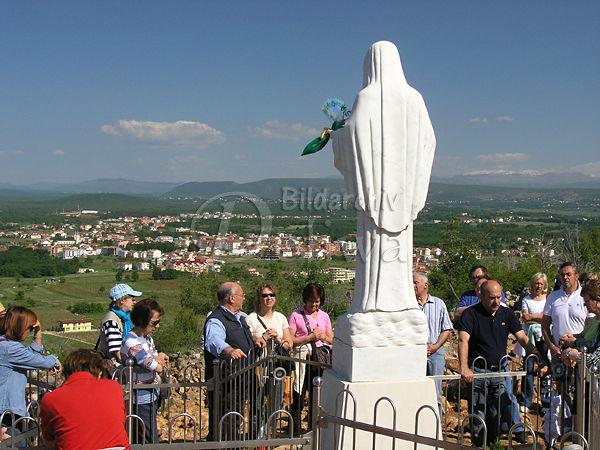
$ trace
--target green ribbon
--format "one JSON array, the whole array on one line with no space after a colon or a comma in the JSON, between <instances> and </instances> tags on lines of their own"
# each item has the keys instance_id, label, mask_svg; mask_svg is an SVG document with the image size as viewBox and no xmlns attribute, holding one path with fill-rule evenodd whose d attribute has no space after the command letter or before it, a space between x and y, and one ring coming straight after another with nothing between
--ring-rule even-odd
<instances>
[{"instance_id":1,"label":"green ribbon","mask_svg":"<svg viewBox=\"0 0 600 450\"><path fill-rule=\"evenodd\" d=\"M326 145L330 138L330 134L329 131L334 131L344 127L346 121L343 120L339 121L334 121L331 128L324 128L324 130L320 137L316 138L307 144L302 153L302 156L318 152Z\"/></svg>"}]
</instances>

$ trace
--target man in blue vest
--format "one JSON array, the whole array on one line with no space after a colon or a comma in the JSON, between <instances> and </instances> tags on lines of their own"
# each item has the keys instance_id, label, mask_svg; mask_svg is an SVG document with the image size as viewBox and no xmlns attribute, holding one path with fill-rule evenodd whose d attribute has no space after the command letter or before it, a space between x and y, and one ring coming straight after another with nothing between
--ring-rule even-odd
<instances>
[{"instance_id":1,"label":"man in blue vest","mask_svg":"<svg viewBox=\"0 0 600 450\"><path fill-rule=\"evenodd\" d=\"M236 411L244 416L246 399L250 404L250 416L256 419L258 415L255 409L258 385L253 370L243 370L249 365L256 360L255 344L244 316L241 312L245 298L242 288L238 283L226 282L219 287L217 293L219 305L209 316L205 324L204 333L205 381L214 376L214 361L218 359L223 361L221 376L240 371L239 375L232 383L225 383L220 387L220 400L219 417L215 417L215 406L212 392L207 395L209 412L209 431L208 440L214 440L218 438L217 431L218 420L225 414L231 411ZM257 422L250 421L250 438L257 437ZM231 417L229 430L236 430L235 424L239 425L238 419ZM266 342L257 339L258 347L264 347Z\"/></svg>"}]
</instances>

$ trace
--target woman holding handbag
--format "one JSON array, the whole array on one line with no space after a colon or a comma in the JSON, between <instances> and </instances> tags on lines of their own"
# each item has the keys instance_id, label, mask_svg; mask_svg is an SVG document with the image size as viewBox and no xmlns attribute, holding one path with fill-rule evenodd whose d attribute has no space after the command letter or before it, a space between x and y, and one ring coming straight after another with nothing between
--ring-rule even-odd
<instances>
[{"instance_id":1,"label":"woman holding handbag","mask_svg":"<svg viewBox=\"0 0 600 450\"><path fill-rule=\"evenodd\" d=\"M319 283L309 283L302 291L304 306L291 314L289 325L294 345L294 358L314 360L319 356L324 356L328 353L329 347L333 342L333 330L329 316L326 312L319 308L325 304L325 294L324 289ZM312 378L322 375L322 368L312 365L296 363L296 379L294 385L292 414L294 418L295 427L299 432L301 428L301 413L304 407L304 397L308 386L309 396L308 429L311 430L311 410L313 394ZM322 362L328 363L320 358Z\"/></svg>"}]
</instances>

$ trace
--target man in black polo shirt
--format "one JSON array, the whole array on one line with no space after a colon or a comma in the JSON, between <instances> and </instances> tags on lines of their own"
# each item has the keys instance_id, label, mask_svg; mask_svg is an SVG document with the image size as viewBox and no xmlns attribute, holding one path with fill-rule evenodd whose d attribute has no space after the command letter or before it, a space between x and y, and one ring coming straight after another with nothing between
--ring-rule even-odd
<instances>
[{"instance_id":1,"label":"man in black polo shirt","mask_svg":"<svg viewBox=\"0 0 600 450\"><path fill-rule=\"evenodd\" d=\"M218 418L214 415L214 404L212 392L207 394L209 413L209 434L207 440L213 440L217 438L217 424L221 416L231 411L236 411L244 415L246 399L249 399L249 413L252 419L249 425L251 438L256 437L258 424L256 406L258 384L252 371L242 371L257 358L254 352L255 345L263 348L266 344L262 338L257 339L256 345L244 317L241 311L245 298L242 288L238 283L228 282L223 284L218 288L217 295L219 305L208 317L204 327L204 341L205 381L215 376L213 363L217 358L223 361L221 376L242 370L241 375L230 382L221 386L220 407L220 414ZM229 438L237 438L231 433L227 433ZM229 431L237 429L233 424ZM231 418L234 423L237 419Z\"/></svg>"},{"instance_id":2,"label":"man in black polo shirt","mask_svg":"<svg viewBox=\"0 0 600 450\"><path fill-rule=\"evenodd\" d=\"M482 299L479 303L465 310L459 324L459 356L462 379L468 383L473 383L474 387L473 412L484 420L488 429L487 444L494 442L498 436L498 399L506 392L505 377L491 378L480 378L474 379L474 373L484 373L487 365L487 371L504 372L501 361L506 354L507 342L509 333L513 334L528 354L534 352L535 348L530 342L523 330L519 321L512 310L501 306L502 290L500 283L494 280L488 280L481 287ZM483 434L482 427L478 420L473 422L473 443L478 446L483 446ZM523 431L516 436L518 440L523 442L526 438ZM485 402L485 394L487 388L487 402ZM487 403L487 411L483 410Z\"/></svg>"}]
</instances>

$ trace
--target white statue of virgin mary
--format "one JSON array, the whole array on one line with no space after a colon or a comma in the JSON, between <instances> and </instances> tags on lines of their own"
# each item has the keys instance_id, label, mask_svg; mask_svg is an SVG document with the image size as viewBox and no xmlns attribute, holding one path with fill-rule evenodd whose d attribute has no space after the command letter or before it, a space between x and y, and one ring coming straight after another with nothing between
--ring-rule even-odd
<instances>
[{"instance_id":1,"label":"white statue of virgin mary","mask_svg":"<svg viewBox=\"0 0 600 450\"><path fill-rule=\"evenodd\" d=\"M352 114L344 128L332 133L332 138L335 166L344 176L347 192L354 197L357 210L357 255L354 299L350 309L350 314L373 311L399 311L418 308L412 284L412 223L425 204L436 143L434 132L423 98L417 90L409 86L404 76L397 48L392 42L380 41L370 47L364 59L363 89L358 93L352 109Z\"/></svg>"}]
</instances>

